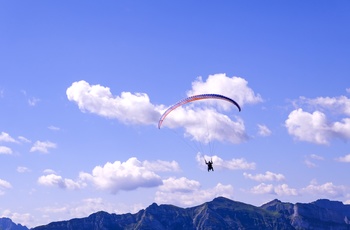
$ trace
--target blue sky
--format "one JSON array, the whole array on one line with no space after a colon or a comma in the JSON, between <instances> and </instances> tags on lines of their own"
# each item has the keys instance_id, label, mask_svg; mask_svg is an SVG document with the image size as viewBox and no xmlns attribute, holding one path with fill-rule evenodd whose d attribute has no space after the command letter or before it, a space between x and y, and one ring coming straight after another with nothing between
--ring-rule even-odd
<instances>
[{"instance_id":1,"label":"blue sky","mask_svg":"<svg viewBox=\"0 0 350 230\"><path fill-rule=\"evenodd\" d=\"M54 221L86 216L100 210L115 213L135 212L155 202L185 207L197 205L221 196L259 206L275 198L288 202L312 202L320 197L350 203L350 187L348 177L350 162L349 140L350 136L350 30L350 3L346 1L206 1L19 1L0 1L0 104L1 108L0 131L0 215L31 227ZM202 93L220 93L235 100L243 107L241 112L227 102L209 101L195 102L176 110L167 117L161 129L157 128L158 120L164 110L184 97ZM215 172L207 173L204 159L213 159ZM202 142L210 136L215 137L206 144Z\"/></svg>"}]
</instances>

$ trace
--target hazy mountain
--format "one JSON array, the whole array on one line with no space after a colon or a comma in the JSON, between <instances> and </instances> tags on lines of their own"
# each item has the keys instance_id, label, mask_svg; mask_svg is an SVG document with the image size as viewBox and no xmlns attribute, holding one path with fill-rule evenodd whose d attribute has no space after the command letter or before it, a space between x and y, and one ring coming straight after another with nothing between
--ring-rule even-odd
<instances>
[{"instance_id":1,"label":"hazy mountain","mask_svg":"<svg viewBox=\"0 0 350 230\"><path fill-rule=\"evenodd\" d=\"M19 224L17 224L13 223L11 219L7 218L0 218L0 230L28 230L28 228Z\"/></svg>"},{"instance_id":2,"label":"hazy mountain","mask_svg":"<svg viewBox=\"0 0 350 230\"><path fill-rule=\"evenodd\" d=\"M227 198L219 197L210 202L205 203L201 205L189 208L181 208L171 205L158 205L154 203L144 210L142 210L135 214L125 214L119 215L100 212L91 215L85 218L74 219L67 221L54 222L47 225L34 228L33 230L83 230L92 229L96 230L117 229L150 229L154 230L171 229L279 229L330 229L334 230L341 229L350 229L350 206L337 201L321 200L306 204L298 203L294 204L290 203L285 203L278 200L274 200L259 207L239 202L233 201Z\"/></svg>"},{"instance_id":3,"label":"hazy mountain","mask_svg":"<svg viewBox=\"0 0 350 230\"><path fill-rule=\"evenodd\" d=\"M346 229L350 230L350 205L345 205L341 202L322 199L308 204L300 203L293 204L274 200L259 207L235 201L222 197L219 197L210 202L207 202L201 205L189 208L181 208L171 205L158 205L154 203L145 209L133 214L111 214L101 211L84 218L78 218L65 221L53 222L47 225L36 227L30 230L87 230L148 229L152 230L175 229L194 229L196 230L205 229L274 229L278 230L285 229L324 229L341 230ZM0 223L0 229L13 230L29 230L21 225L14 225L11 220L3 217Z\"/></svg>"}]
</instances>

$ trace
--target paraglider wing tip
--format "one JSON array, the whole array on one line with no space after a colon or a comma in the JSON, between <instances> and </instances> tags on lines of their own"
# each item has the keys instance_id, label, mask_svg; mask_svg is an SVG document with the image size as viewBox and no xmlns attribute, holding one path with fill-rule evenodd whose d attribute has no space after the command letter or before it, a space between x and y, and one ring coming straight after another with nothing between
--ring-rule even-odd
<instances>
[{"instance_id":1,"label":"paraglider wing tip","mask_svg":"<svg viewBox=\"0 0 350 230\"><path fill-rule=\"evenodd\" d=\"M158 129L162 128L161 127L162 121L164 120L160 119L158 123Z\"/></svg>"}]
</instances>

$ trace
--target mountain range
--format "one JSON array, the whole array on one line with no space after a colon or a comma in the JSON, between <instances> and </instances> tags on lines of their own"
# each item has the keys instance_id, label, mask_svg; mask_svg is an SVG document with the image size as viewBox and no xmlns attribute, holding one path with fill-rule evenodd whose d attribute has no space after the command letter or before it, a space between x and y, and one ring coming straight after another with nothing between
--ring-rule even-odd
<instances>
[{"instance_id":1,"label":"mountain range","mask_svg":"<svg viewBox=\"0 0 350 230\"><path fill-rule=\"evenodd\" d=\"M194 207L186 208L182 208L171 205L158 205L154 203L148 207L134 214L112 214L102 211L92 214L87 217L49 223L50 224L35 227L30 230L78 230L141 229L163 230L164 229L187 229L191 230L210 229L281 229L315 229L350 230L350 205L346 205L341 202L322 199L309 203L298 203L294 204L280 201L276 199L259 207L235 201L222 197L218 197L213 200ZM14 224L9 218L0 218L0 230L29 230L28 228L19 224Z\"/></svg>"}]
</instances>

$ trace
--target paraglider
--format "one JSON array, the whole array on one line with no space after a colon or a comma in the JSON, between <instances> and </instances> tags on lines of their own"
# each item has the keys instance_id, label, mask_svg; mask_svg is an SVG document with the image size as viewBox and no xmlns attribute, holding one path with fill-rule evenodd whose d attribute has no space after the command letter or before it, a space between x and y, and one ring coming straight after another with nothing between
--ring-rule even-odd
<instances>
[{"instance_id":1,"label":"paraglider","mask_svg":"<svg viewBox=\"0 0 350 230\"><path fill-rule=\"evenodd\" d=\"M240 112L241 110L241 108L237 102L232 99L222 95L218 94L199 94L201 95L196 95L188 97L178 102L167 109L160 118L158 124L158 126L159 130L164 120L168 114L177 108L181 106L190 102L199 100L208 99L218 99L225 100L233 104L237 107Z\"/></svg>"},{"instance_id":2,"label":"paraglider","mask_svg":"<svg viewBox=\"0 0 350 230\"><path fill-rule=\"evenodd\" d=\"M158 128L160 129L162 125L163 122L168 115L177 108L183 105L194 101L208 99L217 99L224 100L235 105L238 109L240 111L241 111L241 107L240 106L237 102L230 98L219 94L198 94L200 95L196 95L185 98L179 101L173 105L168 108L161 116L158 123ZM210 171L214 171L212 158L211 160L207 162L204 158L205 164L206 164L208 168L208 172Z\"/></svg>"},{"instance_id":3,"label":"paraglider","mask_svg":"<svg viewBox=\"0 0 350 230\"><path fill-rule=\"evenodd\" d=\"M213 166L212 167L213 163L212 158L211 160L207 162L205 159L205 162L208 166L208 173L210 170L214 171Z\"/></svg>"}]
</instances>

